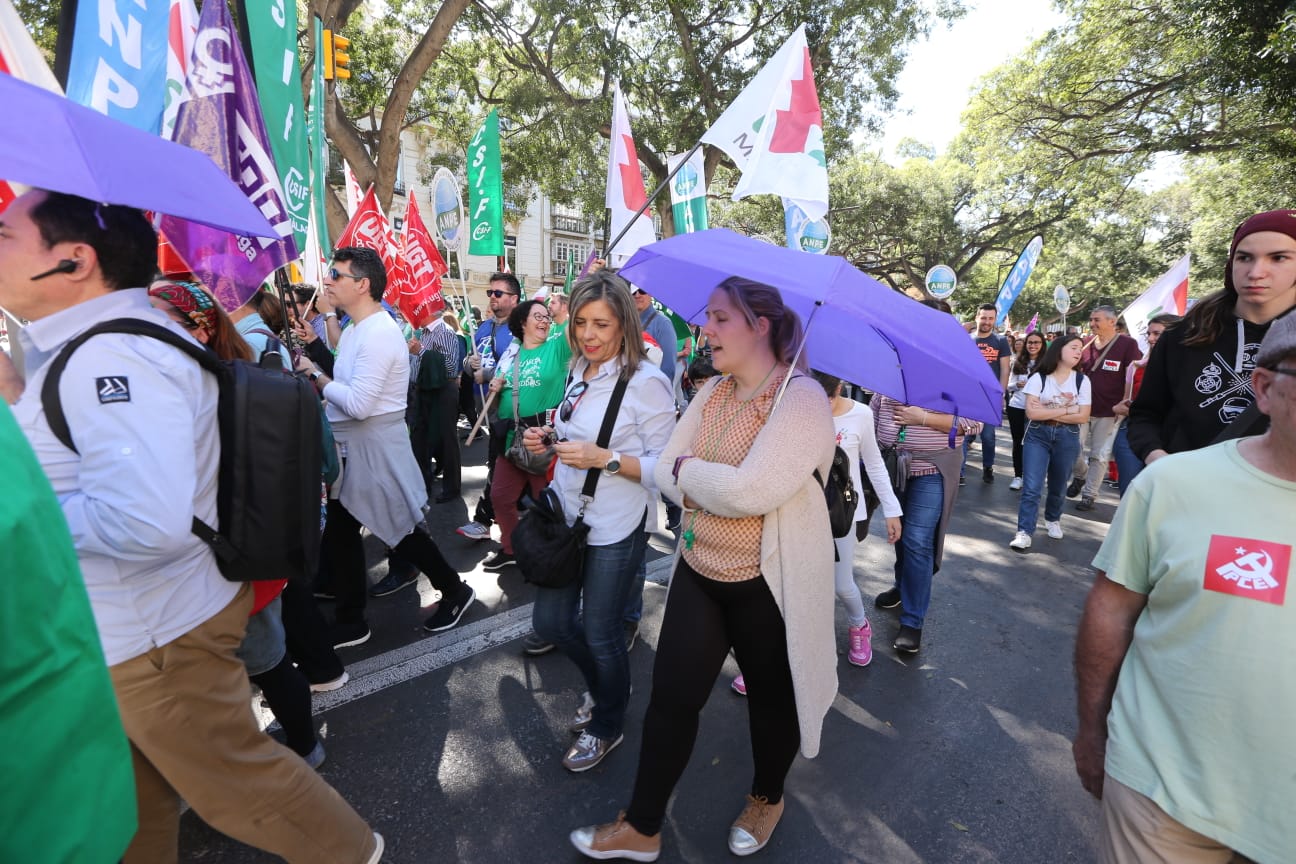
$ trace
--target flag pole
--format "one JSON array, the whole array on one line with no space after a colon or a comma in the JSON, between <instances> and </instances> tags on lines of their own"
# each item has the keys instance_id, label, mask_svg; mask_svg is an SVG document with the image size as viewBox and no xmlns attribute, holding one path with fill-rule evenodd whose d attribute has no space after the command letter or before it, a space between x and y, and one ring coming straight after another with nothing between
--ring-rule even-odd
<instances>
[{"instance_id":1,"label":"flag pole","mask_svg":"<svg viewBox=\"0 0 1296 864\"><path fill-rule=\"evenodd\" d=\"M681 169L702 146L703 142L699 141L687 153L658 185L623 228L617 236L605 246L603 257L606 261L612 250L630 229L641 215L645 212L649 205L662 192Z\"/></svg>"}]
</instances>

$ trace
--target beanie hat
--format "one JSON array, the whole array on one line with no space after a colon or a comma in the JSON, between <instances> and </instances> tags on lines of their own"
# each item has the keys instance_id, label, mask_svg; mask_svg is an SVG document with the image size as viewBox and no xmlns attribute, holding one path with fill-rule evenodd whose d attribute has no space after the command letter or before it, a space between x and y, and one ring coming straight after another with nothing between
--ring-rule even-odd
<instances>
[{"instance_id":1,"label":"beanie hat","mask_svg":"<svg viewBox=\"0 0 1296 864\"><path fill-rule=\"evenodd\" d=\"M1296 353L1296 312L1288 312L1272 321L1256 356L1256 365L1265 368L1273 368L1286 357Z\"/></svg>"},{"instance_id":2,"label":"beanie hat","mask_svg":"<svg viewBox=\"0 0 1296 864\"><path fill-rule=\"evenodd\" d=\"M1232 278L1232 262L1238 245L1243 238L1251 234L1268 231L1282 233L1296 240L1296 210L1285 209L1258 213L1245 220L1236 230L1230 247L1224 280L1226 289L1231 293L1237 293Z\"/></svg>"}]
</instances>

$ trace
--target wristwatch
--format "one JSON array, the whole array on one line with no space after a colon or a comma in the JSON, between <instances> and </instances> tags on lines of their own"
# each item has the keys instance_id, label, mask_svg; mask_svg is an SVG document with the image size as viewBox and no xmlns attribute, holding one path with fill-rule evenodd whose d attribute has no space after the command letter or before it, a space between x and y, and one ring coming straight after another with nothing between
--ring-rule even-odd
<instances>
[{"instance_id":1,"label":"wristwatch","mask_svg":"<svg viewBox=\"0 0 1296 864\"><path fill-rule=\"evenodd\" d=\"M331 311L324 313L324 317L326 320L330 318L336 318L338 317L336 312Z\"/></svg>"},{"instance_id":2,"label":"wristwatch","mask_svg":"<svg viewBox=\"0 0 1296 864\"><path fill-rule=\"evenodd\" d=\"M320 377L322 373L318 370L312 370L308 375L308 379L312 382L314 382Z\"/></svg>"},{"instance_id":3,"label":"wristwatch","mask_svg":"<svg viewBox=\"0 0 1296 864\"><path fill-rule=\"evenodd\" d=\"M610 475L615 475L621 469L620 455L617 451L612 451L611 457L605 465L603 470Z\"/></svg>"}]
</instances>

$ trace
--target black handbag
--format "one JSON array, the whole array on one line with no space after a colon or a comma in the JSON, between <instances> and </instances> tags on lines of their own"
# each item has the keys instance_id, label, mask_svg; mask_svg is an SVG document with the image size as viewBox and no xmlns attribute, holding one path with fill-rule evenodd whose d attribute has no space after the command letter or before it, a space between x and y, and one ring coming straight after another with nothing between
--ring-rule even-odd
<instances>
[{"instance_id":1,"label":"black handbag","mask_svg":"<svg viewBox=\"0 0 1296 864\"><path fill-rule=\"evenodd\" d=\"M512 401L512 411L511 430L513 434L513 441L504 453L504 458L523 472L542 476L546 474L554 457L551 451L540 454L533 453L524 446L523 439L524 427L520 424L519 411L518 380L518 369L520 365L520 359L515 359L513 366L513 373L511 385Z\"/></svg>"},{"instance_id":2,"label":"black handbag","mask_svg":"<svg viewBox=\"0 0 1296 864\"><path fill-rule=\"evenodd\" d=\"M585 510L592 501L602 469L593 468L588 471L581 493L582 506L573 524L568 526L559 495L550 486L543 489L535 502L524 512L512 535L514 554L525 581L545 588L564 588L582 579L589 526L584 521ZM628 382L621 378L615 386L596 441L600 448L607 448Z\"/></svg>"}]
</instances>

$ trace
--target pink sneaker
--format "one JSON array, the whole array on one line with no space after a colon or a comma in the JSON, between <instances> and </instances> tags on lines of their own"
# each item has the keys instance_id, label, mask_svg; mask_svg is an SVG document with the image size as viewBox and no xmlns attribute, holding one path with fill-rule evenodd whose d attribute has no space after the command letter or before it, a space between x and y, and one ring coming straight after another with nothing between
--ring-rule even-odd
<instances>
[{"instance_id":1,"label":"pink sneaker","mask_svg":"<svg viewBox=\"0 0 1296 864\"><path fill-rule=\"evenodd\" d=\"M731 683L731 689L740 695L745 696L747 695L747 691L743 675L739 674Z\"/></svg>"},{"instance_id":2,"label":"pink sneaker","mask_svg":"<svg viewBox=\"0 0 1296 864\"><path fill-rule=\"evenodd\" d=\"M867 620L860 627L849 626L849 644L848 659L851 664L862 667L869 665L871 661L873 653L871 645L871 626Z\"/></svg>"}]
</instances>

